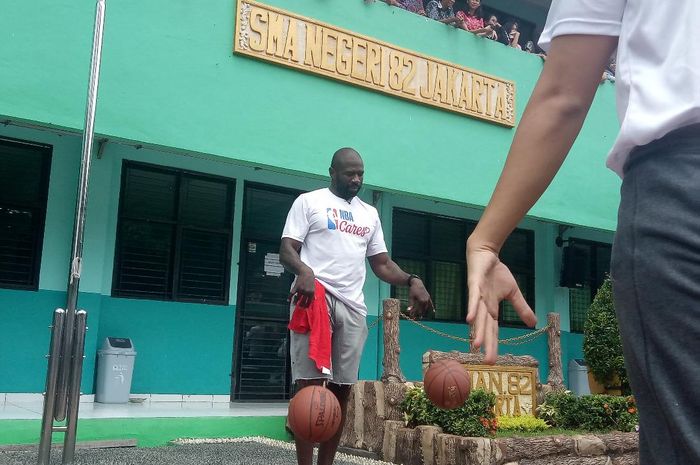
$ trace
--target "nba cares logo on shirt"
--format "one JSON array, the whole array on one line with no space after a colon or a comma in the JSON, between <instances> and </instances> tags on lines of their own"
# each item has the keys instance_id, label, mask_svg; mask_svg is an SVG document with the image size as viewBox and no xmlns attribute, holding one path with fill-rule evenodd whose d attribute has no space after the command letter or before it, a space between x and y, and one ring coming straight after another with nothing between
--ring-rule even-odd
<instances>
[{"instance_id":1,"label":"nba cares logo on shirt","mask_svg":"<svg viewBox=\"0 0 700 465\"><path fill-rule=\"evenodd\" d=\"M331 230L336 230L338 226L338 214L336 209L330 208L326 208L328 223L328 229Z\"/></svg>"},{"instance_id":2,"label":"nba cares logo on shirt","mask_svg":"<svg viewBox=\"0 0 700 465\"><path fill-rule=\"evenodd\" d=\"M372 228L359 226L354 223L352 212L340 209L332 208L326 208L328 230L338 230L338 231L363 237L371 231Z\"/></svg>"}]
</instances>

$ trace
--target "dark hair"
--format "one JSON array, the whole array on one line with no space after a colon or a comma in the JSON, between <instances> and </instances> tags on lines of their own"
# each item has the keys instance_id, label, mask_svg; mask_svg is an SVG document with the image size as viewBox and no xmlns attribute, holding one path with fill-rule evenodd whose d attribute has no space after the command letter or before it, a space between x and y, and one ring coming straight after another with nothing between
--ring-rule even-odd
<instances>
[{"instance_id":1,"label":"dark hair","mask_svg":"<svg viewBox=\"0 0 700 465\"><path fill-rule=\"evenodd\" d=\"M469 0L464 0L460 5L459 7L456 7L456 10L461 11L467 15L468 16L470 15L470 11ZM475 10L474 17L481 19L484 19L483 9L481 3L480 6Z\"/></svg>"}]
</instances>

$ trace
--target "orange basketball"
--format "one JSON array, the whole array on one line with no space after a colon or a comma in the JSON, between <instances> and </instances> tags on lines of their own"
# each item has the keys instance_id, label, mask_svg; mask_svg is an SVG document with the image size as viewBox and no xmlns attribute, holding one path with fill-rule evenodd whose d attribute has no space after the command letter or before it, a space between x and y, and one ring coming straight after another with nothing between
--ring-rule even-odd
<instances>
[{"instance_id":1,"label":"orange basketball","mask_svg":"<svg viewBox=\"0 0 700 465\"><path fill-rule=\"evenodd\" d=\"M428 398L436 407L448 410L461 407L469 396L471 387L469 374L465 367L459 363L453 360L439 360L432 363L424 376L424 389Z\"/></svg>"},{"instance_id":2,"label":"orange basketball","mask_svg":"<svg viewBox=\"0 0 700 465\"><path fill-rule=\"evenodd\" d=\"M288 405L288 419L289 425L295 436L307 441L316 443L328 441L337 431L341 422L341 411L339 403L335 395L328 389L322 386L313 385L305 387L296 393Z\"/></svg>"}]
</instances>

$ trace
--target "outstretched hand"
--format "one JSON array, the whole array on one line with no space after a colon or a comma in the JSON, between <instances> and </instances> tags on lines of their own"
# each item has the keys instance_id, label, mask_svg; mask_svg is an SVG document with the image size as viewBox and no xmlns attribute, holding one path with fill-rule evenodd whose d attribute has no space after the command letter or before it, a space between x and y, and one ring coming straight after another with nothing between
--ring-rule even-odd
<instances>
[{"instance_id":1,"label":"outstretched hand","mask_svg":"<svg viewBox=\"0 0 700 465\"><path fill-rule=\"evenodd\" d=\"M537 321L535 314L525 300L511 272L499 259L497 253L485 247L476 247L467 249L468 286L469 294L468 304L467 323L474 326L474 339L472 343L475 348L484 348L485 356L484 362L488 364L495 364L498 348L498 324L499 304L504 299L510 301L522 321L529 327L534 327Z\"/></svg>"}]
</instances>

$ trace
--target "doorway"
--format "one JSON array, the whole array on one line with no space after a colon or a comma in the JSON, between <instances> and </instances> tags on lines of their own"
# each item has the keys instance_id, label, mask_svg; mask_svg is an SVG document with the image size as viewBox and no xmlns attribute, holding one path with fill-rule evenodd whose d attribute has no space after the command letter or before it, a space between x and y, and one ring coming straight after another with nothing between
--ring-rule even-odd
<instances>
[{"instance_id":1,"label":"doorway","mask_svg":"<svg viewBox=\"0 0 700 465\"><path fill-rule=\"evenodd\" d=\"M279 261L280 238L287 214L293 202L301 192L246 182L244 190L244 204L239 273L238 294L234 345L232 391L232 400L269 401L279 401L291 398L292 388L288 348L289 292L294 275L284 270Z\"/></svg>"}]
</instances>

